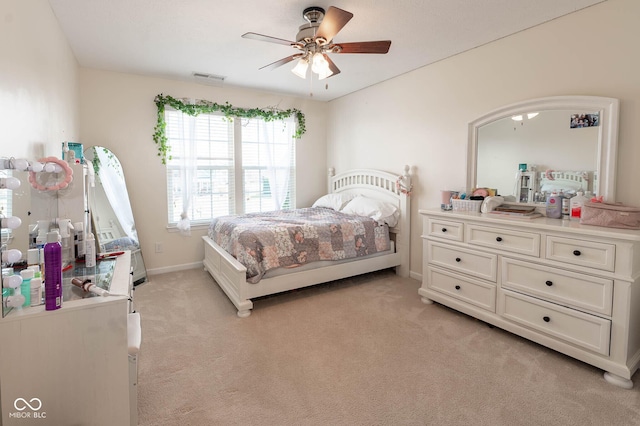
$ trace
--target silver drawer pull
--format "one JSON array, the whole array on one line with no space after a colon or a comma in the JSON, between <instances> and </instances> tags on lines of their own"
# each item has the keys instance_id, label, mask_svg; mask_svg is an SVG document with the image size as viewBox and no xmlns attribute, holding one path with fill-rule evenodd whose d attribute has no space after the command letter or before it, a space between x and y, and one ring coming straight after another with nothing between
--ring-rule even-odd
<instances>
[{"instance_id":1,"label":"silver drawer pull","mask_svg":"<svg viewBox=\"0 0 640 426\"><path fill-rule=\"evenodd\" d=\"M581 254L582 253L578 250L574 250L573 253L575 256L580 256Z\"/></svg>"},{"instance_id":2,"label":"silver drawer pull","mask_svg":"<svg viewBox=\"0 0 640 426\"><path fill-rule=\"evenodd\" d=\"M461 262L461 258L457 257L455 259L456 262Z\"/></svg>"},{"instance_id":3,"label":"silver drawer pull","mask_svg":"<svg viewBox=\"0 0 640 426\"><path fill-rule=\"evenodd\" d=\"M543 320L548 323L549 321L550 323L550 317L546 316L545 317L544 315Z\"/></svg>"},{"instance_id":4,"label":"silver drawer pull","mask_svg":"<svg viewBox=\"0 0 640 426\"><path fill-rule=\"evenodd\" d=\"M456 290L460 290L461 288L461 286L460 285L456 285L455 288Z\"/></svg>"},{"instance_id":5,"label":"silver drawer pull","mask_svg":"<svg viewBox=\"0 0 640 426\"><path fill-rule=\"evenodd\" d=\"M549 280L548 280L544 283L548 286L552 286L553 284L553 282Z\"/></svg>"},{"instance_id":6,"label":"silver drawer pull","mask_svg":"<svg viewBox=\"0 0 640 426\"><path fill-rule=\"evenodd\" d=\"M496 241L498 242L502 242L503 241L502 237L496 237Z\"/></svg>"}]
</instances>

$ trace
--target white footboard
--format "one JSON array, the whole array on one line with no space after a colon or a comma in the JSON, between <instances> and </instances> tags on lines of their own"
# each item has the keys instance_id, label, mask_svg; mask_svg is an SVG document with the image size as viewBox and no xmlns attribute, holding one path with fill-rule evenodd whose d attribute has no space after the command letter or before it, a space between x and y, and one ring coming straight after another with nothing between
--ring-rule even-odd
<instances>
[{"instance_id":1,"label":"white footboard","mask_svg":"<svg viewBox=\"0 0 640 426\"><path fill-rule=\"evenodd\" d=\"M253 304L247 297L245 288L246 284L246 268L228 253L223 250L207 236L203 236L205 252L205 257L203 261L205 270L210 274L226 294L238 310L238 317L246 317L250 315Z\"/></svg>"},{"instance_id":2,"label":"white footboard","mask_svg":"<svg viewBox=\"0 0 640 426\"><path fill-rule=\"evenodd\" d=\"M205 253L204 266L218 284L237 308L239 317L246 317L250 315L253 304L250 299L335 280L399 266L402 260L401 255L395 252L356 261L337 264L316 269L297 271L293 270L287 274L268 278L264 278L255 284L247 283L246 278L246 268L208 237L204 236Z\"/></svg>"}]
</instances>

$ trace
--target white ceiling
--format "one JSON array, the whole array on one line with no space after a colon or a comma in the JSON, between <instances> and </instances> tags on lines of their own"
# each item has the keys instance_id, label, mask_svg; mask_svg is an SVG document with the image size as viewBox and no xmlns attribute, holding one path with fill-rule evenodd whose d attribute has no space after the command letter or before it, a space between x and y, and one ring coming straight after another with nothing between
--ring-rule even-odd
<instances>
[{"instance_id":1,"label":"white ceiling","mask_svg":"<svg viewBox=\"0 0 640 426\"><path fill-rule=\"evenodd\" d=\"M325 102L509 35L603 1L597 0L345 0L338 1L314 0L280 0L276 2L252 0L48 0L81 67L194 81L193 72L224 76L223 86L248 88L303 97L313 95L313 99ZM301 79L290 72L295 61L271 71L258 68L298 52L293 47L240 38L247 31L294 41L299 26L305 23L301 13L308 6L338 7L355 15L334 38L335 43L377 40L392 40L390 51L385 55L357 54L332 54L332 59L342 72L324 81Z\"/></svg>"}]
</instances>

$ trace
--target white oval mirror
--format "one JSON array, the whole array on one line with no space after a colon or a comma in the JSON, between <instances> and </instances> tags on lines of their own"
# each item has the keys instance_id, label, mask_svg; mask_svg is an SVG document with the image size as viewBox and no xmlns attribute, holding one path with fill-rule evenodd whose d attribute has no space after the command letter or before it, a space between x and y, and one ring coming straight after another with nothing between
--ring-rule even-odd
<instances>
[{"instance_id":1,"label":"white oval mirror","mask_svg":"<svg viewBox=\"0 0 640 426\"><path fill-rule=\"evenodd\" d=\"M610 202L615 201L615 183L619 100L612 98L585 96L559 96L528 100L497 109L470 123L467 160L467 188L487 187L497 189L500 195L512 195L517 202L533 202L544 201L535 198L534 193L546 188L573 190L588 190ZM527 192L523 187L523 182L528 184ZM529 178L523 179L523 172Z\"/></svg>"}]
</instances>

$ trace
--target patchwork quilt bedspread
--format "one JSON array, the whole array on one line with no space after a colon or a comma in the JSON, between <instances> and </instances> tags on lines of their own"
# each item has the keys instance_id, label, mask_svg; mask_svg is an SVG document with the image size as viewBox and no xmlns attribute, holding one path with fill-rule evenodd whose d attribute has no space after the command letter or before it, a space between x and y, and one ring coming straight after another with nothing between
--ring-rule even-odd
<instances>
[{"instance_id":1,"label":"patchwork quilt bedspread","mask_svg":"<svg viewBox=\"0 0 640 426\"><path fill-rule=\"evenodd\" d=\"M317 207L219 217L214 219L209 226L208 234L210 238L247 268L247 281L257 283L268 270L282 267L289 268L320 260L338 260L362 257L390 249L389 228L385 225L380 225L373 219L341 213L331 209Z\"/></svg>"}]
</instances>

